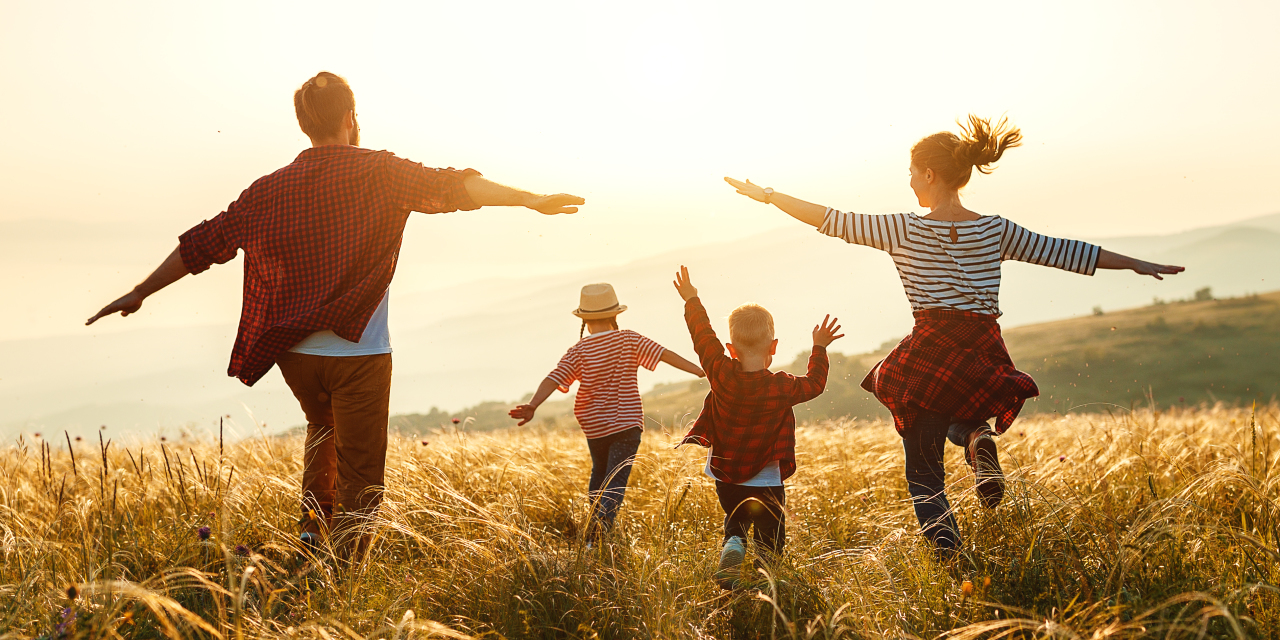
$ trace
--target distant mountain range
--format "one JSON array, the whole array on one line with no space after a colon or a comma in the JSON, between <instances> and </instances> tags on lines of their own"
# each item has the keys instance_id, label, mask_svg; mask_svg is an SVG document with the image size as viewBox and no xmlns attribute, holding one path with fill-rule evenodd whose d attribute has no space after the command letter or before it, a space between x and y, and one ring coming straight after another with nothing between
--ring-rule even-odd
<instances>
[{"instance_id":1,"label":"distant mountain range","mask_svg":"<svg viewBox=\"0 0 1280 640\"><path fill-rule=\"evenodd\" d=\"M798 224L748 239L659 254L621 266L549 276L490 280L442 290L391 297L392 341L396 350L392 413L427 413L434 406L454 411L488 400L515 400L534 388L578 336L579 323L571 314L581 284L610 281L629 308L620 322L691 358L693 352L681 316L681 302L669 283L679 264L688 265L718 328L724 330L723 318L738 304L753 300L769 308L775 316L782 354L805 350L811 328L826 312L840 316L848 335L832 348L847 353L874 352L881 344L902 337L911 327L910 313L892 262L880 251L846 245ZM105 424L114 430L152 432L191 424L208 427L224 417L243 434L253 432L257 421L270 430L304 421L291 394L275 372L250 390L224 375L235 326L221 325L132 331L98 336L71 335L0 343L0 436L7 440L22 431L66 429L83 433ZM1091 278L1019 263L1006 263L1001 298L1005 328L1089 314L1098 306L1111 318L1112 311L1167 300L1190 298L1197 289L1210 286L1217 297L1240 296L1280 288L1280 214L1170 235L1095 239L1105 247L1142 258L1185 265L1189 271L1161 282L1124 272L1102 272ZM642 372L642 388L688 378L666 367L654 373ZM1099 388L1079 387L1070 402L1098 402ZM1153 366L1147 363L1136 377L1140 387Z\"/></svg>"}]
</instances>

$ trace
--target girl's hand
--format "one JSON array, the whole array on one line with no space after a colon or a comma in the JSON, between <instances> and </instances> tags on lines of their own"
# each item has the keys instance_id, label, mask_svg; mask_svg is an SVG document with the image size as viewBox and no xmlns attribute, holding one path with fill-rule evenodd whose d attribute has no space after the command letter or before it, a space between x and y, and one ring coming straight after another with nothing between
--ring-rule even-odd
<instances>
[{"instance_id":1,"label":"girl's hand","mask_svg":"<svg viewBox=\"0 0 1280 640\"><path fill-rule=\"evenodd\" d=\"M1180 266L1166 265L1157 264L1143 261L1139 261L1133 268L1133 271L1141 275L1148 275L1163 281L1162 274L1178 274L1186 269Z\"/></svg>"},{"instance_id":2,"label":"girl's hand","mask_svg":"<svg viewBox=\"0 0 1280 640\"><path fill-rule=\"evenodd\" d=\"M743 182L725 176L724 180L729 184L735 188L737 192L759 202L766 203L766 194L763 188L754 184L749 180Z\"/></svg>"},{"instance_id":3,"label":"girl's hand","mask_svg":"<svg viewBox=\"0 0 1280 640\"><path fill-rule=\"evenodd\" d=\"M833 318L828 314L820 325L815 327L813 331L813 342L815 346L820 346L825 348L834 341L844 336L844 334L835 334L841 328L838 324L838 318Z\"/></svg>"},{"instance_id":4,"label":"girl's hand","mask_svg":"<svg viewBox=\"0 0 1280 640\"><path fill-rule=\"evenodd\" d=\"M517 426L522 426L532 420L536 411L536 406L531 404L522 404L509 411L509 417L520 420Z\"/></svg>"},{"instance_id":5,"label":"girl's hand","mask_svg":"<svg viewBox=\"0 0 1280 640\"><path fill-rule=\"evenodd\" d=\"M698 296L698 291L691 283L687 267L682 265L673 283L677 291L682 298L686 302L691 299Z\"/></svg>"}]
</instances>

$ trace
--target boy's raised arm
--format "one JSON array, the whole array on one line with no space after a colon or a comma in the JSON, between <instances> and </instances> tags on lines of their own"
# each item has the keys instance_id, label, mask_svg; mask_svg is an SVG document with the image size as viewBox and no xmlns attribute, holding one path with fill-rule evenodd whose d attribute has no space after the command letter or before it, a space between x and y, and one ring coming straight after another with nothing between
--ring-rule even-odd
<instances>
[{"instance_id":1,"label":"boy's raised arm","mask_svg":"<svg viewBox=\"0 0 1280 640\"><path fill-rule=\"evenodd\" d=\"M814 328L813 333L814 346L808 363L806 376L795 378L796 386L793 392L793 398L797 404L816 398L825 390L830 365L826 347L835 340L845 335L837 333L841 328L838 322L838 318L832 318L828 314L822 323Z\"/></svg>"},{"instance_id":2,"label":"boy's raised arm","mask_svg":"<svg viewBox=\"0 0 1280 640\"><path fill-rule=\"evenodd\" d=\"M708 376L717 363L728 359L724 352L724 347L715 334L705 309L698 298L698 290L692 285L687 267L682 265L673 283L677 291L685 301L685 317L697 355L704 371Z\"/></svg>"}]
</instances>

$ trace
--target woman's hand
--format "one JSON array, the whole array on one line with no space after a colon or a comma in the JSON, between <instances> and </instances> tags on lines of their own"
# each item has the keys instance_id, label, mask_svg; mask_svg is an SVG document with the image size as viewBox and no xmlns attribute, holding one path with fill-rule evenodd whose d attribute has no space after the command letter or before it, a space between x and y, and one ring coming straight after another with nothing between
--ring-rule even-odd
<instances>
[{"instance_id":1,"label":"woman's hand","mask_svg":"<svg viewBox=\"0 0 1280 640\"><path fill-rule=\"evenodd\" d=\"M1163 281L1162 274L1169 275L1180 273L1186 269L1180 266L1164 265L1142 261L1135 261L1138 263L1131 269L1135 272L1141 275L1148 275Z\"/></svg>"},{"instance_id":2,"label":"woman's hand","mask_svg":"<svg viewBox=\"0 0 1280 640\"><path fill-rule=\"evenodd\" d=\"M1136 259L1104 249L1100 249L1096 265L1100 269L1131 270L1141 275L1148 275L1163 281L1162 275L1170 275L1182 272L1186 268L1179 266L1157 264Z\"/></svg>"},{"instance_id":3,"label":"woman's hand","mask_svg":"<svg viewBox=\"0 0 1280 640\"><path fill-rule=\"evenodd\" d=\"M743 182L725 176L724 180L736 189L738 193L760 202L766 203L766 194L764 188L754 184L749 180Z\"/></svg>"}]
</instances>

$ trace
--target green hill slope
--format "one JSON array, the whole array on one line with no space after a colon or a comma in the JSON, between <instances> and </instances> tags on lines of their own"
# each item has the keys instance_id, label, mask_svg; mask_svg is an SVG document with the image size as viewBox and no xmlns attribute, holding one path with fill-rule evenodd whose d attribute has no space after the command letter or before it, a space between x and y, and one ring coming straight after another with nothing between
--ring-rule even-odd
<instances>
[{"instance_id":1,"label":"green hill slope","mask_svg":"<svg viewBox=\"0 0 1280 640\"><path fill-rule=\"evenodd\" d=\"M1268 401L1280 393L1280 291L1231 299L1158 303L1146 307L1008 329L1003 333L1016 365L1036 378L1042 395L1027 404L1023 412L1105 411L1110 407L1126 408L1153 400L1159 405ZM813 401L795 408L800 422L849 416L863 418L889 417L887 411L858 385L866 374L894 344L888 343L875 352L855 355L832 353L827 392ZM657 386L644 395L646 413L652 422L677 431L696 417L708 389L705 380ZM511 425L504 403L485 403L454 415L438 412L393 417L392 427L404 432L421 432L457 418L480 430ZM571 421L569 400L550 401L539 410L538 420ZM783 368L794 373L804 372L807 352Z\"/></svg>"}]
</instances>

